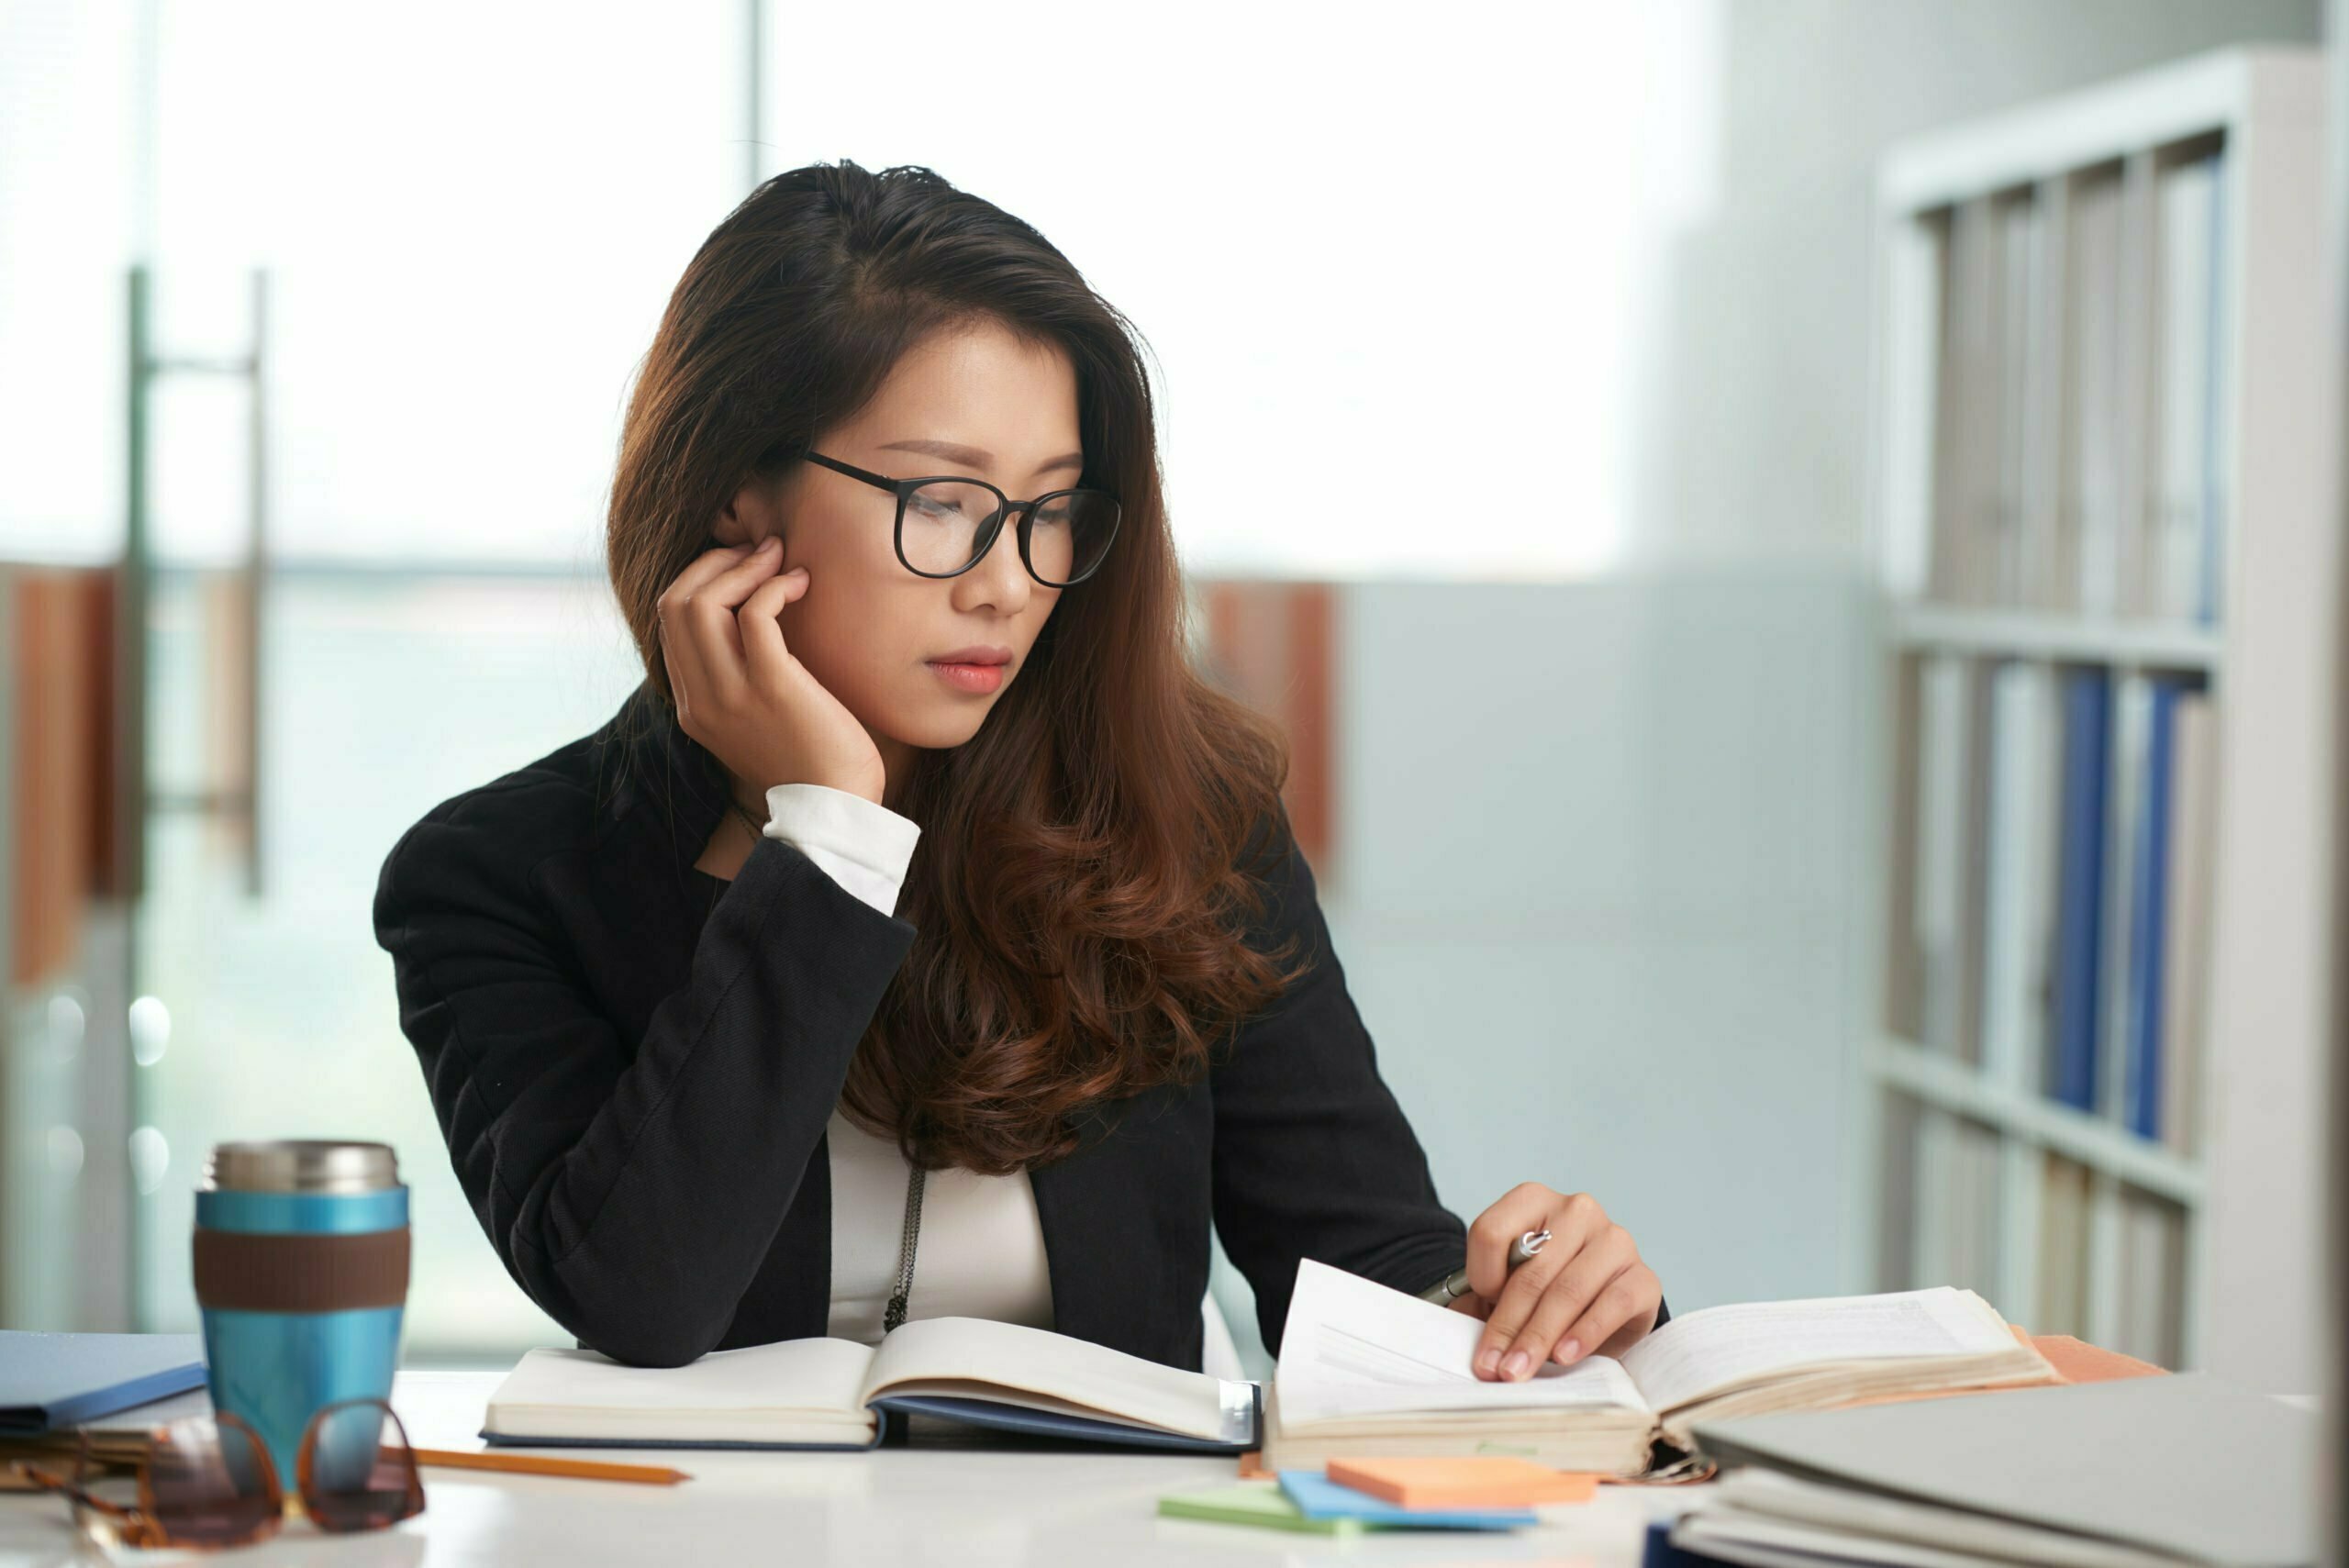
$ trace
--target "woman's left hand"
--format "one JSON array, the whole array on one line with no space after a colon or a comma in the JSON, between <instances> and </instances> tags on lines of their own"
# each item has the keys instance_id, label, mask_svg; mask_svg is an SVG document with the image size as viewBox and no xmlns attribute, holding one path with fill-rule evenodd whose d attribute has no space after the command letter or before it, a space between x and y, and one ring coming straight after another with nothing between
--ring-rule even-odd
<instances>
[{"instance_id":1,"label":"woman's left hand","mask_svg":"<svg viewBox=\"0 0 2349 1568\"><path fill-rule=\"evenodd\" d=\"M1450 1305L1487 1322L1474 1358L1475 1374L1481 1379L1521 1381L1547 1356L1567 1365L1593 1351L1619 1355L1653 1329L1661 1303L1661 1285L1630 1236L1586 1194L1564 1195L1532 1182L1512 1188L1468 1226L1467 1262L1471 1291ZM1511 1271L1506 1262L1519 1235L1545 1229L1553 1233L1541 1251Z\"/></svg>"}]
</instances>

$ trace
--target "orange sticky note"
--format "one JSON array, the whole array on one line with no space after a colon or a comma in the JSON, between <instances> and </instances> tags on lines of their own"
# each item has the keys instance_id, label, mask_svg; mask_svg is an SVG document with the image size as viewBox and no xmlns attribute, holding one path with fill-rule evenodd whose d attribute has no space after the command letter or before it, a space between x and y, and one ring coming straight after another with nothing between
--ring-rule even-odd
<instances>
[{"instance_id":1,"label":"orange sticky note","mask_svg":"<svg viewBox=\"0 0 2349 1568\"><path fill-rule=\"evenodd\" d=\"M1525 1507L1542 1504L1585 1503L1594 1496L1600 1477L1593 1473L1564 1472L1512 1456L1462 1456L1458 1457L1330 1460L1325 1468L1329 1479L1408 1508Z\"/></svg>"}]
</instances>

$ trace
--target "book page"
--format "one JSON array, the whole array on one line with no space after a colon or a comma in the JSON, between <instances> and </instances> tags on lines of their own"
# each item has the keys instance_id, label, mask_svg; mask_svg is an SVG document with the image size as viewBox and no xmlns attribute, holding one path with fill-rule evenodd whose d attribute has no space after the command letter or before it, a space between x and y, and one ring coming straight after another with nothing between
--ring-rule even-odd
<instances>
[{"instance_id":1,"label":"book page","mask_svg":"<svg viewBox=\"0 0 2349 1568\"><path fill-rule=\"evenodd\" d=\"M627 1365L588 1350L547 1348L529 1351L494 1393L488 1406L492 1429L529 1432L537 1429L511 1424L518 1411L560 1411L591 1418L614 1412L685 1417L707 1413L734 1416L769 1412L816 1412L860 1418L864 1413L861 1387L872 1357L871 1348L849 1340L810 1338L713 1351L678 1368L650 1368ZM629 1429L616 1422L616 1434Z\"/></svg>"},{"instance_id":2,"label":"book page","mask_svg":"<svg viewBox=\"0 0 2349 1568\"><path fill-rule=\"evenodd\" d=\"M1623 1407L1645 1412L1650 1407L1620 1364L1607 1356L1591 1356L1569 1368L1547 1362L1520 1384L1480 1380L1473 1373L1473 1357L1485 1328L1483 1321L1308 1258L1300 1262L1274 1379L1284 1423L1392 1412L1528 1407Z\"/></svg>"},{"instance_id":3,"label":"book page","mask_svg":"<svg viewBox=\"0 0 2349 1568\"><path fill-rule=\"evenodd\" d=\"M1081 1339L1031 1327L966 1316L910 1320L885 1336L874 1357L859 1402L891 1394L943 1394L964 1397L989 1397L985 1383L1008 1391L1050 1396L1037 1407L1058 1408L1052 1401L1063 1401L1076 1412L1219 1441L1254 1441L1256 1397L1251 1385L1156 1362Z\"/></svg>"},{"instance_id":4,"label":"book page","mask_svg":"<svg viewBox=\"0 0 2349 1568\"><path fill-rule=\"evenodd\" d=\"M2018 1343L2001 1318L1973 1292L1943 1286L1911 1292L1719 1306L1676 1317L1636 1344L1621 1358L1624 1367L1655 1409L1664 1411L1735 1385L1803 1367L1870 1359L1952 1357L2014 1351Z\"/></svg>"}]
</instances>

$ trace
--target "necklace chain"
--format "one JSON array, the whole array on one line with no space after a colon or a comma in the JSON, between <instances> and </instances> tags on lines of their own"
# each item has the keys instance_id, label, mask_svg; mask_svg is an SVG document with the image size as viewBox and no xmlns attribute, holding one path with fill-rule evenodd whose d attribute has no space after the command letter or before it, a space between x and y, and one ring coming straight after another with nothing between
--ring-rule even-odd
<instances>
[{"instance_id":1,"label":"necklace chain","mask_svg":"<svg viewBox=\"0 0 2349 1568\"><path fill-rule=\"evenodd\" d=\"M910 1169L901 1235L901 1250L896 1288L885 1307L883 1324L885 1333L901 1326L906 1320L917 1249L926 1173L919 1165ZM762 825L741 803L729 795L729 805L756 839L765 836Z\"/></svg>"},{"instance_id":2,"label":"necklace chain","mask_svg":"<svg viewBox=\"0 0 2349 1568\"><path fill-rule=\"evenodd\" d=\"M918 1233L925 1173L920 1166L913 1166L910 1171L901 1239L901 1254L896 1290L885 1307L883 1325L885 1333L902 1325L906 1319Z\"/></svg>"}]
</instances>

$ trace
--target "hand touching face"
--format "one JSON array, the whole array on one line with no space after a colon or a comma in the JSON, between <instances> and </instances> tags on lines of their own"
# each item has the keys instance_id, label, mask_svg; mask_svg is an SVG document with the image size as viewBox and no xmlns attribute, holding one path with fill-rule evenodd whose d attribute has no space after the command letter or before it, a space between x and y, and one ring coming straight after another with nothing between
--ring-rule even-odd
<instances>
[{"instance_id":1,"label":"hand touching face","mask_svg":"<svg viewBox=\"0 0 2349 1568\"><path fill-rule=\"evenodd\" d=\"M777 572L778 542L771 537L753 546L719 547L704 552L682 572L659 600L659 633L681 728L719 758L731 773L761 793L775 784L806 782L853 793L881 804L886 782L883 761L867 729L811 675L787 645L779 625L779 613L807 589L806 572Z\"/></svg>"}]
</instances>

